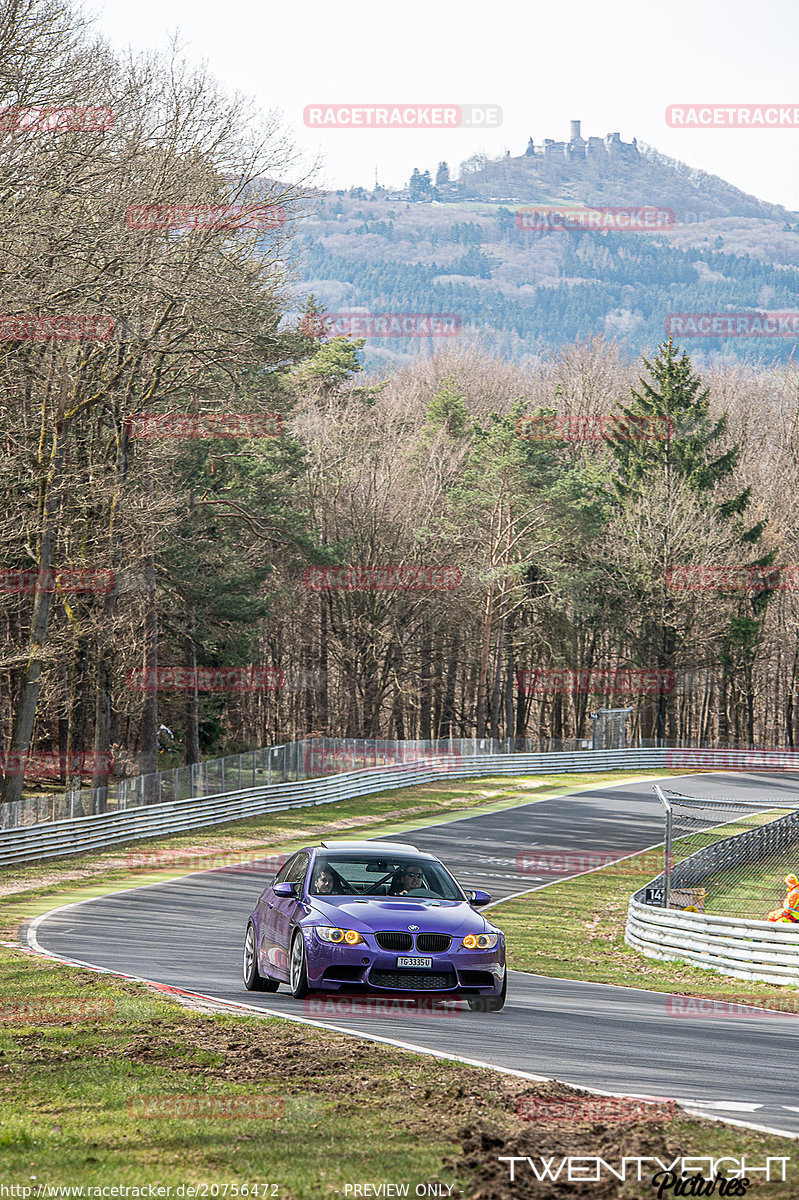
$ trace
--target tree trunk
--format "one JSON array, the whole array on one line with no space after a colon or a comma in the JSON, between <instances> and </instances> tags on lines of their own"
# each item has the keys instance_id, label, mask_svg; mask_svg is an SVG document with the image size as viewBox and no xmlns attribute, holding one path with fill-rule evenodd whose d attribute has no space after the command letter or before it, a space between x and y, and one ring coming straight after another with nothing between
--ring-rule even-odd
<instances>
[{"instance_id":1,"label":"tree trunk","mask_svg":"<svg viewBox=\"0 0 799 1200\"><path fill-rule=\"evenodd\" d=\"M431 740L431 635L428 623L425 618L422 633L420 655L420 685L419 689L420 721L420 739L425 740Z\"/></svg>"},{"instance_id":2,"label":"tree trunk","mask_svg":"<svg viewBox=\"0 0 799 1200\"><path fill-rule=\"evenodd\" d=\"M38 577L28 642L28 661L24 673L13 725L9 756L0 799L5 805L18 803L22 795L25 763L31 744L44 663L44 649L47 638L53 593L53 570L61 492L63 484L64 445L66 433L59 415L53 433L53 447L49 475L43 484L42 513L42 528L39 550Z\"/></svg>"},{"instance_id":3,"label":"tree trunk","mask_svg":"<svg viewBox=\"0 0 799 1200\"><path fill-rule=\"evenodd\" d=\"M477 688L476 734L477 738L484 738L486 730L487 683L489 662L494 586L493 580L489 585L485 606L482 632L480 661Z\"/></svg>"}]
</instances>

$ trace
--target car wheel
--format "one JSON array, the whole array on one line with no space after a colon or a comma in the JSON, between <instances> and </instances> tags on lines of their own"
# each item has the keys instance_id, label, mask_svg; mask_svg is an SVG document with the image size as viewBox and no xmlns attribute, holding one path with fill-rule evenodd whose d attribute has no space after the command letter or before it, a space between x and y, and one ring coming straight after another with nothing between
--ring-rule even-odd
<instances>
[{"instance_id":1,"label":"car wheel","mask_svg":"<svg viewBox=\"0 0 799 1200\"><path fill-rule=\"evenodd\" d=\"M484 996L469 998L468 1001L469 1007L472 1011L481 1012L498 1012L504 1007L507 997L507 968L506 970L501 992L496 996Z\"/></svg>"},{"instance_id":2,"label":"car wheel","mask_svg":"<svg viewBox=\"0 0 799 1200\"><path fill-rule=\"evenodd\" d=\"M268 977L261 976L258 969L254 926L251 921L247 927L245 939L243 962L243 974L245 987L251 991L259 991L274 992L278 990L279 982Z\"/></svg>"},{"instance_id":3,"label":"car wheel","mask_svg":"<svg viewBox=\"0 0 799 1200\"><path fill-rule=\"evenodd\" d=\"M290 961L290 986L292 994L295 998L302 999L309 993L304 939L301 931L297 931L292 942Z\"/></svg>"}]
</instances>

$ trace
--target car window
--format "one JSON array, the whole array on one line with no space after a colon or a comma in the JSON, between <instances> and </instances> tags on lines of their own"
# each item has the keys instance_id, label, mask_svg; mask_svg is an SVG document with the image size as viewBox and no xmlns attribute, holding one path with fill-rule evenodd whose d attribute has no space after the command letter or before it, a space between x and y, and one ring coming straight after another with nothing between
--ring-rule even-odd
<instances>
[{"instance_id":1,"label":"car window","mask_svg":"<svg viewBox=\"0 0 799 1200\"><path fill-rule=\"evenodd\" d=\"M315 882L323 871L334 880L328 895L367 894L386 896L405 894L430 899L463 900L462 894L456 883L442 865L433 861L407 858L342 854L319 857L315 860L314 877ZM311 891L318 894L326 893L313 882Z\"/></svg>"},{"instance_id":2,"label":"car window","mask_svg":"<svg viewBox=\"0 0 799 1200\"><path fill-rule=\"evenodd\" d=\"M292 859L288 873L285 876L285 882L296 883L300 882L304 879L310 859L309 853L300 852Z\"/></svg>"},{"instance_id":3,"label":"car window","mask_svg":"<svg viewBox=\"0 0 799 1200\"><path fill-rule=\"evenodd\" d=\"M278 872L273 880L272 885L282 882L290 881L289 874L293 869L300 854L296 853L287 860Z\"/></svg>"}]
</instances>

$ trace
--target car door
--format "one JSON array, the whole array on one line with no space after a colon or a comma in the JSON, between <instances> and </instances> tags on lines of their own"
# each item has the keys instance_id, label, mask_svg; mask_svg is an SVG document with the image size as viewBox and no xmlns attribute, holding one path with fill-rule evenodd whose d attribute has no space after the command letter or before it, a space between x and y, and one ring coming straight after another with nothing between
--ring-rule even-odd
<instances>
[{"instance_id":1,"label":"car door","mask_svg":"<svg viewBox=\"0 0 799 1200\"><path fill-rule=\"evenodd\" d=\"M310 855L306 852L299 852L291 861L283 881L295 885L297 894L289 897L273 896L274 945L275 959L280 966L283 977L288 978L288 957L291 939L295 923L305 910L302 901L303 885L310 861Z\"/></svg>"},{"instance_id":2,"label":"car door","mask_svg":"<svg viewBox=\"0 0 799 1200\"><path fill-rule=\"evenodd\" d=\"M287 965L285 956L278 953L276 925L278 914L277 905L280 898L274 895L274 884L286 881L300 854L297 853L289 858L276 875L271 884L264 892L259 902L259 935L260 963L266 973L275 976L284 976Z\"/></svg>"}]
</instances>

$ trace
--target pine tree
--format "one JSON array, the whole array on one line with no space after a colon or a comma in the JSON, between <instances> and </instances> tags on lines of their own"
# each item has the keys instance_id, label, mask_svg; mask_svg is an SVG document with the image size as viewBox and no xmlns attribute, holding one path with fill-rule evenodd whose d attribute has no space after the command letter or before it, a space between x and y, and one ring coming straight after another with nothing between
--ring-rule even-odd
<instances>
[{"instance_id":1,"label":"pine tree","mask_svg":"<svg viewBox=\"0 0 799 1200\"><path fill-rule=\"evenodd\" d=\"M612 489L617 507L632 507L648 495L658 494L660 538L657 563L651 564L654 589L642 632L642 651L647 645L661 671L673 671L681 645L674 593L669 591L668 570L686 561L691 549L675 540L673 526L681 492L688 494L698 511L713 520L724 541L739 561L736 565L765 566L773 560L773 554L755 549L765 529L765 520L747 526L744 518L751 501L751 488L725 495L741 455L737 444L724 449L717 445L729 429L726 412L714 420L710 415L710 392L694 372L688 353L677 350L671 337L660 345L653 361L643 360L650 378L640 378L641 391L631 388L631 404L618 404L606 439L615 466ZM752 694L753 666L762 635L766 607L773 590L755 587L752 595L737 593L738 602L720 634L718 651L728 692L733 692L732 675L739 672L742 684L739 694L747 697L748 714L753 713ZM659 744L666 737L667 693L660 691L654 732Z\"/></svg>"}]
</instances>

